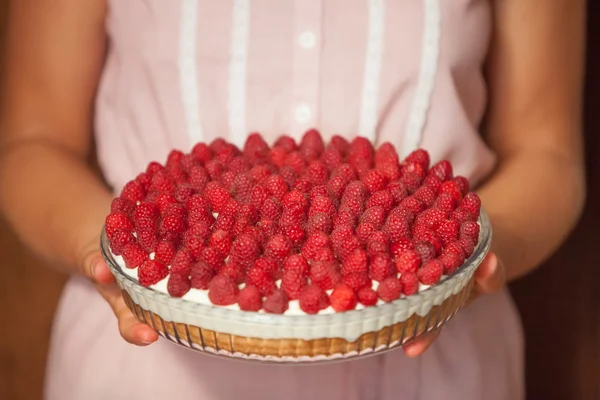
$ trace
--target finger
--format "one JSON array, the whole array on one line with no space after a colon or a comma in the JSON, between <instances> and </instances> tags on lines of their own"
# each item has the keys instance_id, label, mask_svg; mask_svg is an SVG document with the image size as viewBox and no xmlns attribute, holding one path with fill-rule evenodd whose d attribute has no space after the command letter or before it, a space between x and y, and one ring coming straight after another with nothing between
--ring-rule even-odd
<instances>
[{"instance_id":1,"label":"finger","mask_svg":"<svg viewBox=\"0 0 600 400\"><path fill-rule=\"evenodd\" d=\"M98 285L98 290L111 307L118 320L119 330L122 336L127 342L140 346L144 346L152 343L159 339L156 332L147 325L139 321L129 309L123 299L120 290L116 285L106 286L102 286Z\"/></svg>"},{"instance_id":2,"label":"finger","mask_svg":"<svg viewBox=\"0 0 600 400\"><path fill-rule=\"evenodd\" d=\"M84 253L80 267L80 272L89 279L97 283L103 284L107 284L115 282L115 279L113 275L106 265L100 252L98 251L97 246L90 246L90 249Z\"/></svg>"},{"instance_id":3,"label":"finger","mask_svg":"<svg viewBox=\"0 0 600 400\"><path fill-rule=\"evenodd\" d=\"M475 289L477 295L495 293L500 291L505 285L506 281L506 277L504 265L502 263L494 253L489 253L484 260L475 273L475 280L476 284Z\"/></svg>"},{"instance_id":4,"label":"finger","mask_svg":"<svg viewBox=\"0 0 600 400\"><path fill-rule=\"evenodd\" d=\"M402 347L406 355L412 358L417 357L424 353L434 342L439 336L441 332L441 329L437 329L423 335L423 336L413 342Z\"/></svg>"}]
</instances>

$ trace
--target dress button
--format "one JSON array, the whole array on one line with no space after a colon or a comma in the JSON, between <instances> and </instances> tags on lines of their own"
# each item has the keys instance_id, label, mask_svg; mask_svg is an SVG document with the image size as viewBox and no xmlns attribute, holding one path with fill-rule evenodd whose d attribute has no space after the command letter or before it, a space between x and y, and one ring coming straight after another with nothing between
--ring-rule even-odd
<instances>
[{"instance_id":1,"label":"dress button","mask_svg":"<svg viewBox=\"0 0 600 400\"><path fill-rule=\"evenodd\" d=\"M311 117L311 112L310 108L307 104L303 103L301 103L296 107L294 111L296 122L301 123L308 123Z\"/></svg>"},{"instance_id":2,"label":"dress button","mask_svg":"<svg viewBox=\"0 0 600 400\"><path fill-rule=\"evenodd\" d=\"M309 31L307 31L302 33L299 37L299 44L302 48L307 49L309 49L315 47L316 43L316 36L313 32Z\"/></svg>"}]
</instances>

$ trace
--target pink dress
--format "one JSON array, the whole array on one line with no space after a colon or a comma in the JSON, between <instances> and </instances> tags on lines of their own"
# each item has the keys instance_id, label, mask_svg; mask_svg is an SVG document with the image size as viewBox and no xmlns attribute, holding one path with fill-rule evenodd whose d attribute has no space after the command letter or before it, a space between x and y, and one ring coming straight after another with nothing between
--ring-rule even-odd
<instances>
[{"instance_id":1,"label":"pink dress","mask_svg":"<svg viewBox=\"0 0 600 400\"><path fill-rule=\"evenodd\" d=\"M260 131L271 139L284 132L299 138L309 127L317 127L326 135L365 136L376 142L391 141L403 156L418 146L429 150L434 160L448 158L455 164L455 172L478 182L491 172L496 159L477 133L486 104L486 86L481 72L491 33L491 4L484 0L176 0L110 0L106 27L111 43L97 99L96 130L99 156L108 181L117 189L153 160L164 160L172 147L187 150L195 143L221 136L241 146L248 131ZM431 349L418 359L408 359L401 350L357 361L305 367L271 366L219 359L181 349L162 340L146 349L129 345L120 338L114 315L88 282L75 277L66 285L55 321L45 394L48 400L141 399L265 400L270 399L358 400L371 399L519 400L524 397L522 333L517 313L508 292L482 298L458 314Z\"/></svg>"}]
</instances>

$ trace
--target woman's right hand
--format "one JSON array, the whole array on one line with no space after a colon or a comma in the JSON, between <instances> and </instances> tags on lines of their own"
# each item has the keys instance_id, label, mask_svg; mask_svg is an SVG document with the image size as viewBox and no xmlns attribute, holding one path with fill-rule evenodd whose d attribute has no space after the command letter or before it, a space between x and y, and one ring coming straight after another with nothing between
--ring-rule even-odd
<instances>
[{"instance_id":1,"label":"woman's right hand","mask_svg":"<svg viewBox=\"0 0 600 400\"><path fill-rule=\"evenodd\" d=\"M127 306L122 296L121 290L117 284L113 275L105 263L100 252L96 250L88 254L84 259L82 266L82 273L94 283L98 291L110 306L118 320L118 325L121 336L128 342L140 346L146 346L158 340L158 335L151 327L139 321Z\"/></svg>"}]
</instances>

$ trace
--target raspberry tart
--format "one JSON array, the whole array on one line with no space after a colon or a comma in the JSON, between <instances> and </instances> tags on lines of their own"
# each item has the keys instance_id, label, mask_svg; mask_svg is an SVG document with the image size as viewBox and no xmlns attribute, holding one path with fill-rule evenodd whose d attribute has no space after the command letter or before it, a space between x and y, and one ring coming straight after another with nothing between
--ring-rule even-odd
<instances>
[{"instance_id":1,"label":"raspberry tart","mask_svg":"<svg viewBox=\"0 0 600 400\"><path fill-rule=\"evenodd\" d=\"M428 153L420 148L401 161L389 142L375 148L367 139L358 137L350 141L336 135L326 144L317 130L310 130L299 141L283 135L270 147L258 133L249 136L243 150L219 138L210 144L198 143L188 155L174 149L164 164L152 161L145 171L126 184L112 205L103 230L101 245L104 258L116 277L128 306L140 320L154 328L161 336L188 348L231 357L282 362L308 362L354 357L398 347L447 322L463 305L471 292L474 272L489 249L492 229L476 194L470 192L468 179L453 175L451 163L442 160L431 166Z\"/></svg>"}]
</instances>

